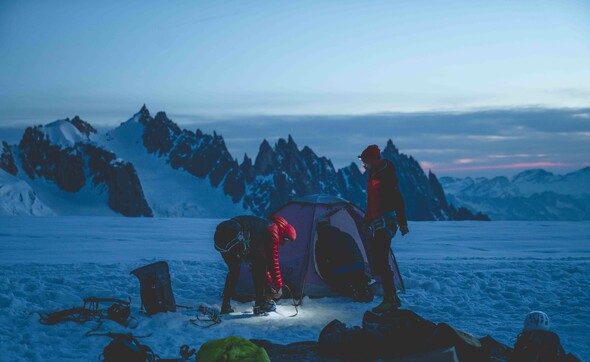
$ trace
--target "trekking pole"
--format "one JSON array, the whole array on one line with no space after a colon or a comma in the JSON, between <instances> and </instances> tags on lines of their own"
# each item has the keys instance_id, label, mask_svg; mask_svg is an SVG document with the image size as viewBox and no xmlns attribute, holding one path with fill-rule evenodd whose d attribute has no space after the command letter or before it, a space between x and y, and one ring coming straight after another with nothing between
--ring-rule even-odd
<instances>
[{"instance_id":1,"label":"trekking pole","mask_svg":"<svg viewBox=\"0 0 590 362\"><path fill-rule=\"evenodd\" d=\"M403 291L405 292L406 289L404 283L403 279L396 260L395 254L394 254L392 249L390 245L390 251L393 258L395 269L396 267L397 274L399 277Z\"/></svg>"}]
</instances>

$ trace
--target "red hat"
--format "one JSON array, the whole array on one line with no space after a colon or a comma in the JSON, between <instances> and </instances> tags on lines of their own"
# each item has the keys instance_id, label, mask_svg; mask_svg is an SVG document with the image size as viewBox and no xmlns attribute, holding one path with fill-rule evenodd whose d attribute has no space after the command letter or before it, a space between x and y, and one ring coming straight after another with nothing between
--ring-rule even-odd
<instances>
[{"instance_id":1,"label":"red hat","mask_svg":"<svg viewBox=\"0 0 590 362\"><path fill-rule=\"evenodd\" d=\"M379 160L381 157L381 152L378 146L376 145L370 145L363 151L359 157L359 159L364 160Z\"/></svg>"}]
</instances>

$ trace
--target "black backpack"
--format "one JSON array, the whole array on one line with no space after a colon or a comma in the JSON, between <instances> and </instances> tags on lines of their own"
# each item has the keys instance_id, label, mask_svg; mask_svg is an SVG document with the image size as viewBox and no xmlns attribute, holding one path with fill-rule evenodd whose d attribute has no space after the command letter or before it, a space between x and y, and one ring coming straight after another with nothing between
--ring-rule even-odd
<instances>
[{"instance_id":1,"label":"black backpack","mask_svg":"<svg viewBox=\"0 0 590 362\"><path fill-rule=\"evenodd\" d=\"M222 223L218 226L214 240L214 244L215 250L223 254L227 253L235 255L241 255L239 254L247 255L250 250L250 246L251 236L250 232L237 218L233 218ZM221 226L222 233L220 237L216 236L219 231Z\"/></svg>"},{"instance_id":2,"label":"black backpack","mask_svg":"<svg viewBox=\"0 0 590 362\"><path fill-rule=\"evenodd\" d=\"M140 292L142 303L142 308L148 316L161 312L176 312L176 306L175 299L172 291L170 274L168 265L165 261L161 261L133 270L130 274L134 275L139 279L140 285Z\"/></svg>"},{"instance_id":3,"label":"black backpack","mask_svg":"<svg viewBox=\"0 0 590 362\"><path fill-rule=\"evenodd\" d=\"M533 331L524 331L519 335L514 347L512 362L565 362L567 359L565 352L560 342L559 336L553 332L541 330L537 330Z\"/></svg>"},{"instance_id":4,"label":"black backpack","mask_svg":"<svg viewBox=\"0 0 590 362\"><path fill-rule=\"evenodd\" d=\"M151 362L156 361L158 357L154 353L149 347L141 344L132 335L116 334L108 335L114 340L104 348L101 361L108 362Z\"/></svg>"},{"instance_id":5,"label":"black backpack","mask_svg":"<svg viewBox=\"0 0 590 362\"><path fill-rule=\"evenodd\" d=\"M104 335L114 339L111 343L104 348L103 353L99 356L99 360L105 362L187 362L195 355L196 351L190 348L186 345L180 346L180 358L164 359L159 357L149 346L139 343L134 335L128 334L124 334L108 333Z\"/></svg>"}]
</instances>

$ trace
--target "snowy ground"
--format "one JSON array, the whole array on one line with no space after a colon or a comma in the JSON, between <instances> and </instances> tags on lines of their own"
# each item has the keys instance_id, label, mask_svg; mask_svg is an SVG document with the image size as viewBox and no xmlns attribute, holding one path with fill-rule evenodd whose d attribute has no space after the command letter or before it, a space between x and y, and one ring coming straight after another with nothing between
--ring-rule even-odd
<instances>
[{"instance_id":1,"label":"snowy ground","mask_svg":"<svg viewBox=\"0 0 590 362\"><path fill-rule=\"evenodd\" d=\"M218 254L213 250L211 238L218 219L133 219L118 217L76 217L0 218L0 360L44 361L49 360L94 361L110 340L105 337L84 337L85 332L97 326L93 321L82 325L70 322L53 326L45 326L38 323L37 311L63 309L80 305L84 296L132 297L132 311L139 320L139 326L131 332L137 335L153 334L142 341L163 357L177 357L180 345L187 343L197 348L205 341L230 335L268 339L276 343L289 343L302 340L316 340L322 328L335 317L351 325L360 325L364 311L377 303L353 303L343 298L305 299L297 317L289 318L275 314L262 318L238 318L225 321L205 330L189 323L193 313L187 310L148 317L136 313L140 304L138 281L128 273L136 267L158 260L169 261L177 303L192 305L204 303L218 306L226 269ZM548 314L566 349L586 361L590 358L590 222L423 222L410 224L411 233L404 238L396 237L393 244L408 291L401 295L403 305L436 322L446 322L480 337L488 334L512 346L527 311L540 309ZM101 326L101 331L128 331L108 320ZM295 311L286 301L280 301L279 312L289 316ZM250 304L233 303L238 311L252 310Z\"/></svg>"}]
</instances>

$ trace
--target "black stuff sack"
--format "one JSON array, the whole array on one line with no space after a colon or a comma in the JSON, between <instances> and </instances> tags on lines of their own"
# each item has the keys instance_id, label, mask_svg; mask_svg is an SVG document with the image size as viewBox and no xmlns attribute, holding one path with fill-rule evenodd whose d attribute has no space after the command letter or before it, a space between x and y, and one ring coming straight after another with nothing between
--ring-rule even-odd
<instances>
[{"instance_id":1,"label":"black stuff sack","mask_svg":"<svg viewBox=\"0 0 590 362\"><path fill-rule=\"evenodd\" d=\"M156 361L157 357L149 347L141 344L131 335L115 334L111 334L110 337L114 339L110 344L105 347L100 360L106 362L149 362Z\"/></svg>"},{"instance_id":2,"label":"black stuff sack","mask_svg":"<svg viewBox=\"0 0 590 362\"><path fill-rule=\"evenodd\" d=\"M351 328L336 319L324 327L319 336L318 351L322 356L340 358L349 361L371 361L379 357L379 352L375 347L375 338L371 333L357 326Z\"/></svg>"},{"instance_id":3,"label":"black stuff sack","mask_svg":"<svg viewBox=\"0 0 590 362\"><path fill-rule=\"evenodd\" d=\"M144 266L134 270L129 273L134 275L139 279L140 285L140 292L142 303L142 308L148 316L161 312L176 312L176 305L174 296L171 285L171 281L168 264L163 261L154 263Z\"/></svg>"}]
</instances>

